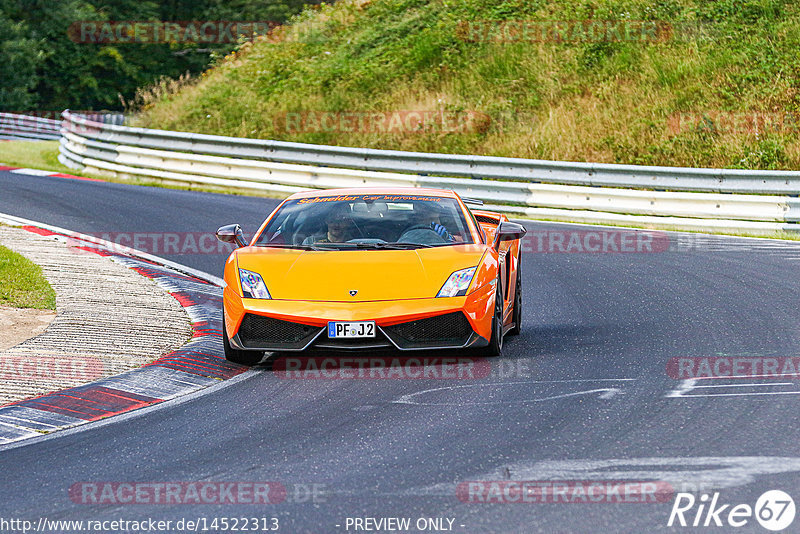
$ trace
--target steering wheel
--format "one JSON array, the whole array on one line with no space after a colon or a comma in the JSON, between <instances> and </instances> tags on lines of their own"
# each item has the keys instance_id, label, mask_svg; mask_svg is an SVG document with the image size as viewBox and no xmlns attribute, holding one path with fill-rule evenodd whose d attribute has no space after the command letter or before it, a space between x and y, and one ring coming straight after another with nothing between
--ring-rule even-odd
<instances>
[{"instance_id":1,"label":"steering wheel","mask_svg":"<svg viewBox=\"0 0 800 534\"><path fill-rule=\"evenodd\" d=\"M406 229L397 240L399 242L413 242L425 244L438 243L442 243L446 242L443 237L429 226L417 224L419 225L414 225ZM414 232L418 237L413 240L404 241L405 237L412 232Z\"/></svg>"}]
</instances>

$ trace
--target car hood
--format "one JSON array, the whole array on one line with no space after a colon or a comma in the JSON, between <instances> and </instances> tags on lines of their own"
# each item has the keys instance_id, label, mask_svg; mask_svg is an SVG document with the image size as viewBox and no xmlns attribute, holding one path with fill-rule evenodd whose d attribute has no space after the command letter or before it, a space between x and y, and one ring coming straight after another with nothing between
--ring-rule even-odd
<instances>
[{"instance_id":1,"label":"car hood","mask_svg":"<svg viewBox=\"0 0 800 534\"><path fill-rule=\"evenodd\" d=\"M477 266L483 254L485 245L457 245L452 246L406 250L309 251L259 247L246 247L236 251L238 267L258 273L262 276L273 299L357 302L382 300L434 298L452 272L457 270ZM350 291L358 292L352 297Z\"/></svg>"}]
</instances>

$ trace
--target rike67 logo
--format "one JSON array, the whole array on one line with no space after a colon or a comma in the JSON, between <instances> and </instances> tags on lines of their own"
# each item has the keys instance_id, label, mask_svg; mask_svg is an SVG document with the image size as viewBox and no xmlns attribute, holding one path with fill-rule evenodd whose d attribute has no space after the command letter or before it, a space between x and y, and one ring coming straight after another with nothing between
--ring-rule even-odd
<instances>
[{"instance_id":1,"label":"rike67 logo","mask_svg":"<svg viewBox=\"0 0 800 534\"><path fill-rule=\"evenodd\" d=\"M717 491L711 496L704 493L697 499L692 493L677 493L670 515L667 526L718 527L743 527L749 524L753 518L764 528L771 531L783 531L793 523L796 512L795 504L791 496L780 490L771 490L762 494L757 500L754 507L744 503L734 505L720 502L720 495Z\"/></svg>"}]
</instances>

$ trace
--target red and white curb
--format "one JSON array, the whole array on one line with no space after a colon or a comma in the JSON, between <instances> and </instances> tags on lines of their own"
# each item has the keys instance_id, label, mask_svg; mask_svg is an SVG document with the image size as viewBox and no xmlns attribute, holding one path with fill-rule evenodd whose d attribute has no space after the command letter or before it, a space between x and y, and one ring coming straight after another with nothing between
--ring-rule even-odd
<instances>
[{"instance_id":1,"label":"red and white curb","mask_svg":"<svg viewBox=\"0 0 800 534\"><path fill-rule=\"evenodd\" d=\"M0 213L0 222L21 226L26 230L66 241L77 248L110 257L154 281L179 301L192 321L193 339L179 349L164 355L146 366L88 384L0 406L0 445L18 441L131 411L191 393L239 375L249 368L224 360L221 338L222 280L193 269L131 249L121 250L118 245L64 229Z\"/></svg>"},{"instance_id":2,"label":"red and white curb","mask_svg":"<svg viewBox=\"0 0 800 534\"><path fill-rule=\"evenodd\" d=\"M105 181L100 179L77 176L58 172L27 168L23 168L10 166L0 165L0 171L6 171L15 174L43 177L49 177L78 180L87 181L95 181L100 182Z\"/></svg>"}]
</instances>

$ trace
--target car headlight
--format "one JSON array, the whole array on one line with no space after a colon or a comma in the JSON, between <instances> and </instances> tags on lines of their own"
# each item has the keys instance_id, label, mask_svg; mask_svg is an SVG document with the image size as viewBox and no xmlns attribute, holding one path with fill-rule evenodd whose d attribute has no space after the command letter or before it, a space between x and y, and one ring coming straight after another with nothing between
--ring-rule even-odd
<instances>
[{"instance_id":1,"label":"car headlight","mask_svg":"<svg viewBox=\"0 0 800 534\"><path fill-rule=\"evenodd\" d=\"M243 298L272 299L262 278L259 274L243 269L239 269L239 273L241 284Z\"/></svg>"},{"instance_id":2,"label":"car headlight","mask_svg":"<svg viewBox=\"0 0 800 534\"><path fill-rule=\"evenodd\" d=\"M437 294L437 297L453 297L466 295L469 286L476 271L477 267L473 267L453 272Z\"/></svg>"}]
</instances>

